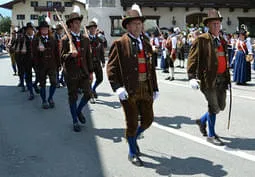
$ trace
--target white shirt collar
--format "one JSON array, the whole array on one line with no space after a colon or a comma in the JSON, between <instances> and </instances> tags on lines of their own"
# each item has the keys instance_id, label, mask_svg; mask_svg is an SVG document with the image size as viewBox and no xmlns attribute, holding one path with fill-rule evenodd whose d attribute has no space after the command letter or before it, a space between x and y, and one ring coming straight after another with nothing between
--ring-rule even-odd
<instances>
[{"instance_id":1,"label":"white shirt collar","mask_svg":"<svg viewBox=\"0 0 255 177\"><path fill-rule=\"evenodd\" d=\"M130 32L129 34L131 38L132 37L134 39L135 39L139 41L139 49L142 50L143 48L142 40L141 39L139 35L137 39L134 35L133 36Z\"/></svg>"},{"instance_id":2,"label":"white shirt collar","mask_svg":"<svg viewBox=\"0 0 255 177\"><path fill-rule=\"evenodd\" d=\"M80 32L78 33L74 33L76 32L71 31L71 35L72 34L75 36L80 36Z\"/></svg>"}]
</instances>

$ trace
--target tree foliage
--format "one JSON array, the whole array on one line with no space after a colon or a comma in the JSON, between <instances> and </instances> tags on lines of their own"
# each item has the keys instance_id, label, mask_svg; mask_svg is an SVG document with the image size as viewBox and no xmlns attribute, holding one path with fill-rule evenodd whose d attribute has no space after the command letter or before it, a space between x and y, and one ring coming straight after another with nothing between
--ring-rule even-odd
<instances>
[{"instance_id":1,"label":"tree foliage","mask_svg":"<svg viewBox=\"0 0 255 177\"><path fill-rule=\"evenodd\" d=\"M0 33L5 33L6 32L10 33L11 23L11 18L10 17L6 17L0 16Z\"/></svg>"}]
</instances>

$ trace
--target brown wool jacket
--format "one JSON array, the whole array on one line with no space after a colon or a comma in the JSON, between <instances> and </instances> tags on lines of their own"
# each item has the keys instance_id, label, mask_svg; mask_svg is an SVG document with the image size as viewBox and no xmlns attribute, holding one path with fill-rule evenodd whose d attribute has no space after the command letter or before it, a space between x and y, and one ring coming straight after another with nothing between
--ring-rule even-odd
<instances>
[{"instance_id":1,"label":"brown wool jacket","mask_svg":"<svg viewBox=\"0 0 255 177\"><path fill-rule=\"evenodd\" d=\"M45 46L45 51L41 52L38 47L39 47L39 40L41 40L41 38L40 36L36 36L33 40L32 45L32 55L35 61L38 65L40 67L46 68L57 69L60 65L60 60L59 51L58 47L57 42L52 36L49 36L47 44Z\"/></svg>"},{"instance_id":2,"label":"brown wool jacket","mask_svg":"<svg viewBox=\"0 0 255 177\"><path fill-rule=\"evenodd\" d=\"M125 87L129 95L130 94L134 94L137 87L139 83L138 78L138 64L137 51L135 46L131 43L131 39L126 33L119 39L114 42L111 47L109 54L109 60L107 66L107 73L109 81L114 92L121 87ZM152 48L150 44L149 39L143 34L141 38L143 42L143 48L145 51L147 70L147 77L149 81L151 95L154 91L158 91L158 87L155 69L155 64L152 58Z\"/></svg>"},{"instance_id":3,"label":"brown wool jacket","mask_svg":"<svg viewBox=\"0 0 255 177\"><path fill-rule=\"evenodd\" d=\"M201 82L201 87L200 87L202 91L209 88L215 88L218 65L218 61L215 49L213 45L213 38L211 34L209 33L204 33L197 38L189 51L188 62L187 70L189 79L191 79L195 78L200 80ZM227 83L225 84L230 84L230 75L228 66L227 64L226 72L223 74L226 79ZM228 63L227 50L227 45L224 41L224 39L221 39L221 43L223 44L225 53L226 62Z\"/></svg>"},{"instance_id":4,"label":"brown wool jacket","mask_svg":"<svg viewBox=\"0 0 255 177\"><path fill-rule=\"evenodd\" d=\"M73 58L69 52L70 51L69 46L69 39L65 35L62 39L62 45L61 58L61 62L63 66L64 71L67 75L71 77L76 77L81 71L83 75L83 76L87 78L89 78L89 74L93 72L93 68L91 54L90 47L90 43L88 38L81 35L80 41L81 45L80 49L81 51L81 68L79 68L78 63L78 57L74 58ZM73 37L73 41L75 44L75 40Z\"/></svg>"}]
</instances>

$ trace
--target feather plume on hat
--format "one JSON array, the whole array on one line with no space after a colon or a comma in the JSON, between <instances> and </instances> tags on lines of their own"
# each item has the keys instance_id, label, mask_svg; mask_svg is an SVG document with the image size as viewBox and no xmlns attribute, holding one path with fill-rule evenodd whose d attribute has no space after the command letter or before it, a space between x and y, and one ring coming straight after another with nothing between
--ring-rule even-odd
<instances>
[{"instance_id":1,"label":"feather plume on hat","mask_svg":"<svg viewBox=\"0 0 255 177\"><path fill-rule=\"evenodd\" d=\"M66 23L69 27L69 23L73 21L73 20L77 20L82 21L83 17L83 15L81 15L81 11L79 6L75 5L74 4L73 10L69 16L69 17L66 22Z\"/></svg>"},{"instance_id":2,"label":"feather plume on hat","mask_svg":"<svg viewBox=\"0 0 255 177\"><path fill-rule=\"evenodd\" d=\"M137 5L136 3L132 5L131 9L127 11L125 16L122 17L122 27L126 29L126 25L132 20L136 19L140 19L143 23L145 21L145 17L142 16L142 13L140 8L139 5Z\"/></svg>"},{"instance_id":3,"label":"feather plume on hat","mask_svg":"<svg viewBox=\"0 0 255 177\"><path fill-rule=\"evenodd\" d=\"M98 24L98 19L94 17L92 20L93 21L97 24Z\"/></svg>"},{"instance_id":4,"label":"feather plume on hat","mask_svg":"<svg viewBox=\"0 0 255 177\"><path fill-rule=\"evenodd\" d=\"M47 16L45 19L45 20L48 24L49 26L51 23L51 21L49 17Z\"/></svg>"},{"instance_id":5,"label":"feather plume on hat","mask_svg":"<svg viewBox=\"0 0 255 177\"><path fill-rule=\"evenodd\" d=\"M138 11L140 17L141 15L142 17L142 13L140 8L139 5L137 5L136 3L132 5L131 10L135 10Z\"/></svg>"},{"instance_id":6,"label":"feather plume on hat","mask_svg":"<svg viewBox=\"0 0 255 177\"><path fill-rule=\"evenodd\" d=\"M79 6L76 5L75 4L72 12L75 13L76 13L80 16L81 15L81 11Z\"/></svg>"}]
</instances>

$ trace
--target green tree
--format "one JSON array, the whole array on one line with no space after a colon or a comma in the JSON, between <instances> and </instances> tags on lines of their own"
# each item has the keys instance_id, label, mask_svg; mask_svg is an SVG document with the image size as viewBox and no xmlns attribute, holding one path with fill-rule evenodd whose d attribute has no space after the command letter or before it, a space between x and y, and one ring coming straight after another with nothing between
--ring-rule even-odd
<instances>
[{"instance_id":1,"label":"green tree","mask_svg":"<svg viewBox=\"0 0 255 177\"><path fill-rule=\"evenodd\" d=\"M5 33L6 32L10 33L11 24L11 20L10 17L6 17L0 16L0 33Z\"/></svg>"}]
</instances>

